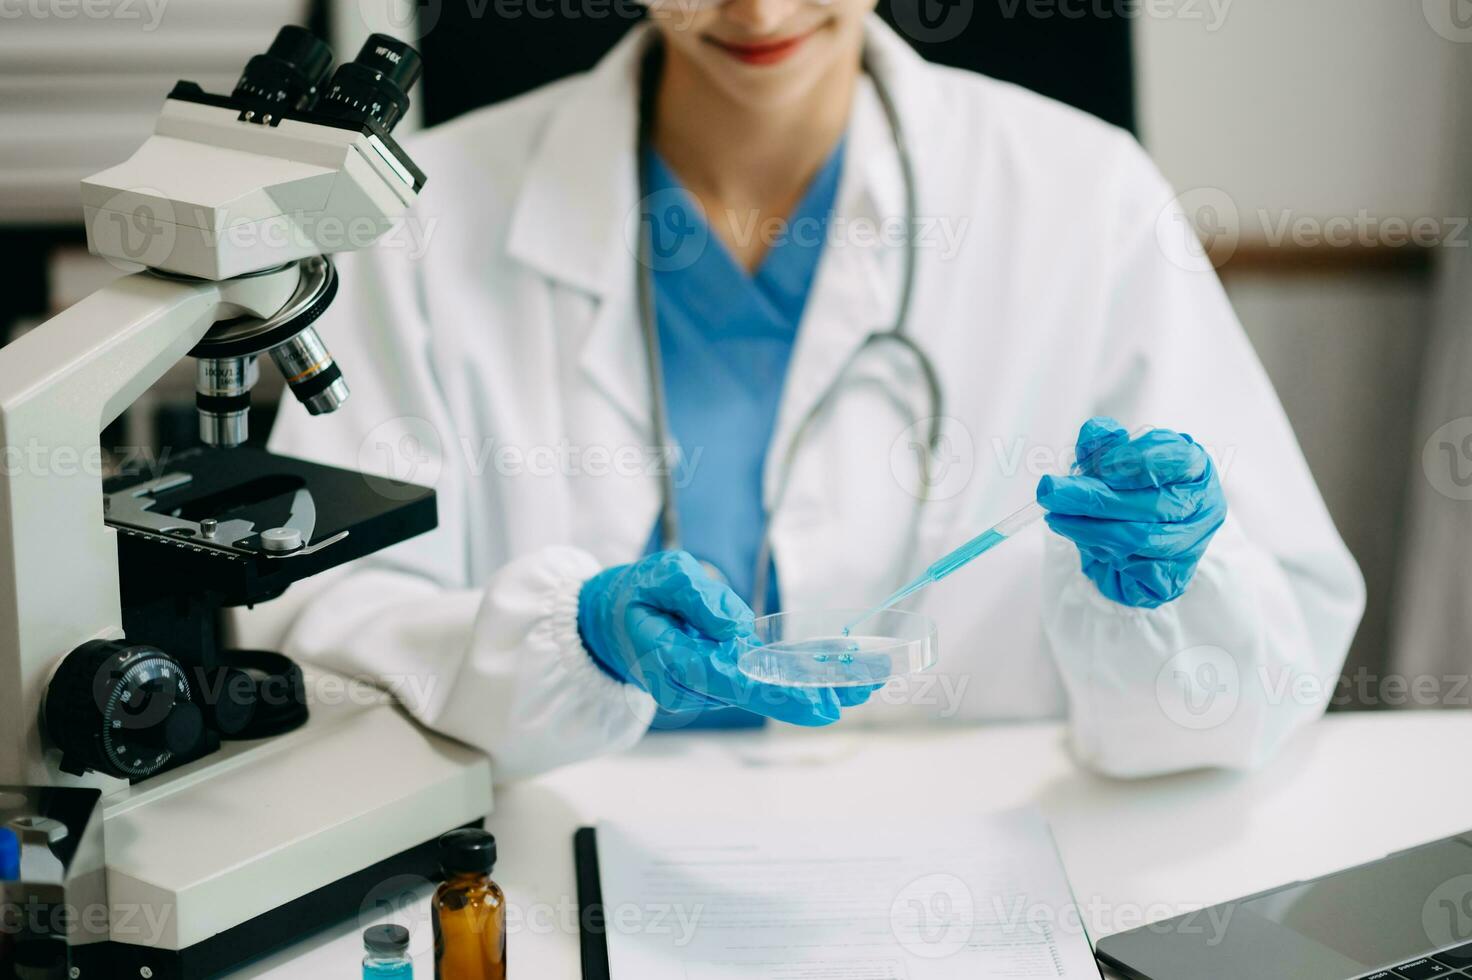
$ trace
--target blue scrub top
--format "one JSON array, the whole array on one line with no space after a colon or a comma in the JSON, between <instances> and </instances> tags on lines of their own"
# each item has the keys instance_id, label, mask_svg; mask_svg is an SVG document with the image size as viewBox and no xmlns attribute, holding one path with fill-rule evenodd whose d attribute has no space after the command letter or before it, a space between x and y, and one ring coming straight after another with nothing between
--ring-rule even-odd
<instances>
[{"instance_id":1,"label":"blue scrub top","mask_svg":"<svg viewBox=\"0 0 1472 980\"><path fill-rule=\"evenodd\" d=\"M18 838L9 828L0 828L0 882L18 880L20 872L20 847Z\"/></svg>"},{"instance_id":2,"label":"blue scrub top","mask_svg":"<svg viewBox=\"0 0 1472 980\"><path fill-rule=\"evenodd\" d=\"M675 476L681 547L721 572L737 594L751 603L765 518L762 489L764 465L797 332L825 246L840 179L845 141L841 139L753 273L742 267L704 219L701 209L658 153L649 148L647 196L660 206L652 213L659 227L681 230L698 247L682 253L678 262L655 263L653 279L658 338L671 436L682 452ZM655 727L721 727L752 722L745 712L714 711L696 721L668 718ZM774 566L769 566L765 613L781 608ZM663 546L657 521L647 549L652 552ZM738 230L756 223L736 221Z\"/></svg>"}]
</instances>

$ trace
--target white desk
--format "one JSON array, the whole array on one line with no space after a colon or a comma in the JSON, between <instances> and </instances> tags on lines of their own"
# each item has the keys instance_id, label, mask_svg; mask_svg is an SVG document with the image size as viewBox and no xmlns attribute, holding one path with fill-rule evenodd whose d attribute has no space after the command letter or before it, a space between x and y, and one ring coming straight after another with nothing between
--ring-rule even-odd
<instances>
[{"instance_id":1,"label":"white desk","mask_svg":"<svg viewBox=\"0 0 1472 980\"><path fill-rule=\"evenodd\" d=\"M1460 776L1460 761L1472 739L1472 712L1335 715L1305 731L1268 769L1248 775L1208 771L1139 782L1110 781L1080 770L1065 753L1058 725L882 731L769 731L758 734L656 735L628 754L575 766L498 792L497 808L486 824L497 836L501 859L494 876L528 920L508 938L512 975L529 980L578 980L580 973L571 836L575 828L604 819L636 820L651 814L688 816L750 814L753 820L870 814L898 815L922 823L929 811L987 812L1033 802L1051 821L1081 912L1094 938L1304 877L1318 875L1472 827L1472 782ZM357 978L361 925L352 922L235 974L255 978ZM433 977L427 899L411 909L417 977Z\"/></svg>"}]
</instances>

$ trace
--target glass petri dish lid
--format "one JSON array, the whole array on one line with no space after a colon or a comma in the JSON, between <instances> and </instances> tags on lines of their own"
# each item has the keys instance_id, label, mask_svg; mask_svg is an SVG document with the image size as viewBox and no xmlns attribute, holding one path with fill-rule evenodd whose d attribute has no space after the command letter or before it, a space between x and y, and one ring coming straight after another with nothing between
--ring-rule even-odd
<instances>
[{"instance_id":1,"label":"glass petri dish lid","mask_svg":"<svg viewBox=\"0 0 1472 980\"><path fill-rule=\"evenodd\" d=\"M928 670L937 662L939 651L935 621L920 613L891 609L868 615L869 610L839 609L835 610L784 612L756 619L754 633L737 640L737 666L741 673L757 682L790 687L852 687L881 685L893 678ZM844 628L858 620L849 635L844 635Z\"/></svg>"}]
</instances>

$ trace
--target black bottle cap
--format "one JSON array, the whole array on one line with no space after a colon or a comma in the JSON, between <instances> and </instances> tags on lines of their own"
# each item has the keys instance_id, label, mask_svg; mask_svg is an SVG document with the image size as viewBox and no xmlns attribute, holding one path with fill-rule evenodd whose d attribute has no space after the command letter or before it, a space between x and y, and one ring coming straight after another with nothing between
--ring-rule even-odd
<instances>
[{"instance_id":1,"label":"black bottle cap","mask_svg":"<svg viewBox=\"0 0 1472 980\"><path fill-rule=\"evenodd\" d=\"M438 851L441 867L446 874L488 873L492 870L497 858L497 846L493 835L481 829L466 828L448 832L438 839Z\"/></svg>"},{"instance_id":2,"label":"black bottle cap","mask_svg":"<svg viewBox=\"0 0 1472 980\"><path fill-rule=\"evenodd\" d=\"M364 947L367 952L382 955L399 955L407 952L410 942L410 934L407 928L401 925L388 924L370 927L363 932Z\"/></svg>"}]
</instances>

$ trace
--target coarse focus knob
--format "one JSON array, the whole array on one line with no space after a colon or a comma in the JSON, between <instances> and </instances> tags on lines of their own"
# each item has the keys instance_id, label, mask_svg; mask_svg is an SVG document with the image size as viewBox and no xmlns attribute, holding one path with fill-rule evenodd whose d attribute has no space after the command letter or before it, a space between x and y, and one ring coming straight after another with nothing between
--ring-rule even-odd
<instances>
[{"instance_id":1,"label":"coarse focus knob","mask_svg":"<svg viewBox=\"0 0 1472 980\"><path fill-rule=\"evenodd\" d=\"M48 686L43 709L44 728L52 743L63 751L61 770L74 774L95 771L120 778L138 779L159 771L173 759L193 755L199 748L204 736L203 713L194 701L183 667L172 657L153 646L101 640L85 643L67 655Z\"/></svg>"}]
</instances>

